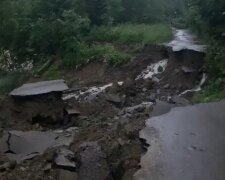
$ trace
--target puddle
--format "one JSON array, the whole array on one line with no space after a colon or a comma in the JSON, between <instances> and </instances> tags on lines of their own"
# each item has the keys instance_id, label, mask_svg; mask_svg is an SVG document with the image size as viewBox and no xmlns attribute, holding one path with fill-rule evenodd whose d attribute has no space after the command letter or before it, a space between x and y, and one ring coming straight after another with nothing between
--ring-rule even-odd
<instances>
[{"instance_id":1,"label":"puddle","mask_svg":"<svg viewBox=\"0 0 225 180\"><path fill-rule=\"evenodd\" d=\"M224 141L225 133L224 129L225 125L225 101L211 103L182 107L174 108L168 113L163 115L150 118L146 123L146 128L140 132L140 138L145 139L149 145L147 153L141 158L141 168L135 175L135 180L146 180L150 179L159 180L179 180L202 179L206 180L219 179L224 179L225 175L224 169L225 163L225 145Z\"/></svg>"},{"instance_id":2,"label":"puddle","mask_svg":"<svg viewBox=\"0 0 225 180\"><path fill-rule=\"evenodd\" d=\"M167 46L172 47L172 49L175 53L176 52L186 49L204 53L206 50L206 46L201 44L200 43L197 39L197 37L193 35L190 31L186 30L175 30L174 35L175 39L166 45Z\"/></svg>"},{"instance_id":3,"label":"puddle","mask_svg":"<svg viewBox=\"0 0 225 180\"><path fill-rule=\"evenodd\" d=\"M168 63L168 59L163 59L165 60L162 60L156 63L150 65L150 67L149 65L145 71L143 71L140 75L139 74L135 80L144 79L153 78L153 76L161 73L165 71L166 68Z\"/></svg>"}]
</instances>

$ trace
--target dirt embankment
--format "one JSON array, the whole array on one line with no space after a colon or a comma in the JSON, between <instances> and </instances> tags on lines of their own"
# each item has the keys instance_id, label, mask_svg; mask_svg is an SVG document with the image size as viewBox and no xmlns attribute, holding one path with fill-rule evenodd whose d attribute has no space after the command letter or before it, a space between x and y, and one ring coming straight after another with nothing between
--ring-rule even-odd
<instances>
[{"instance_id":1,"label":"dirt embankment","mask_svg":"<svg viewBox=\"0 0 225 180\"><path fill-rule=\"evenodd\" d=\"M0 179L8 179L12 180L27 179L60 179L103 180L107 179L124 180L130 180L135 172L139 169L140 156L145 152L145 145L139 138L139 131L145 126L145 120L150 117L155 103L157 99L173 105L185 105L191 102L178 96L183 91L194 87L199 83L202 71L202 61L204 58L204 54L194 52L185 50L178 53L172 53L171 49L161 46L146 46L142 51L137 54L129 63L118 69L111 69L100 63L92 63L79 70L69 74L71 80L69 84L72 90L65 92L62 99L55 95L51 96L47 95L24 99L16 99L6 98L0 105L1 132L8 130L16 130L27 131L34 130L38 131L63 130L73 127L78 128L73 140L67 148L74 154L72 161L76 164L76 168L68 169L67 166L59 166L56 161L59 148L51 147L43 154L26 160L22 163L4 168L5 163L10 163L5 154L0 155L0 163L3 164L0 169ZM163 60L163 66L157 63ZM148 74L152 78L145 78ZM188 94L189 100L191 99L191 94Z\"/></svg>"}]
</instances>

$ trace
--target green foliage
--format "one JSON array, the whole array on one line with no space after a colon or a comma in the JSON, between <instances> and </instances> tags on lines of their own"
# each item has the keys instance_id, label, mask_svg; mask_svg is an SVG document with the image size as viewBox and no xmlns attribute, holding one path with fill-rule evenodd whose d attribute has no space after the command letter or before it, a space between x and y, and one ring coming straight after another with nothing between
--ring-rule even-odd
<instances>
[{"instance_id":1,"label":"green foliage","mask_svg":"<svg viewBox=\"0 0 225 180\"><path fill-rule=\"evenodd\" d=\"M202 0L189 0L189 5L190 5L188 14L187 15L187 21L191 28L202 34L203 33L204 33L220 41L225 41L225 16L224 12L225 6L225 1L221 0L206 0L208 1Z\"/></svg>"},{"instance_id":2,"label":"green foliage","mask_svg":"<svg viewBox=\"0 0 225 180\"><path fill-rule=\"evenodd\" d=\"M131 24L125 24L114 27L100 27L93 29L91 33L90 34L90 39L102 42L109 42L130 43L134 43L151 44L155 44L164 42L169 41L172 37L172 33L171 29L168 25L164 24L159 24L149 25L141 24L137 25Z\"/></svg>"},{"instance_id":3,"label":"green foliage","mask_svg":"<svg viewBox=\"0 0 225 180\"><path fill-rule=\"evenodd\" d=\"M204 90L198 93L194 96L194 102L198 103L203 102L208 102L217 101L221 100L225 98L225 77L224 79L220 78L212 80L211 80L208 85L204 88Z\"/></svg>"},{"instance_id":4,"label":"green foliage","mask_svg":"<svg viewBox=\"0 0 225 180\"><path fill-rule=\"evenodd\" d=\"M208 71L213 78L224 77L225 79L225 48L221 43L221 45L215 42L211 44L210 45L208 49L207 58L206 60Z\"/></svg>"},{"instance_id":5,"label":"green foliage","mask_svg":"<svg viewBox=\"0 0 225 180\"><path fill-rule=\"evenodd\" d=\"M0 81L0 95L5 95L15 88L15 87L19 85L20 82L23 78L21 74L15 73L12 73L8 74L1 74ZM21 78L18 78L19 77Z\"/></svg>"},{"instance_id":6,"label":"green foliage","mask_svg":"<svg viewBox=\"0 0 225 180\"><path fill-rule=\"evenodd\" d=\"M203 91L197 94L195 98L196 102L207 102L215 100L219 100L225 97L225 49L224 45L225 41L225 16L224 12L225 6L225 1L221 0L207 0L209 1L201 0L189 0L190 7L187 16L187 22L190 27L195 31L199 33L204 39L207 39L208 45L207 55L206 60L206 65L208 72L210 76L210 81Z\"/></svg>"}]
</instances>

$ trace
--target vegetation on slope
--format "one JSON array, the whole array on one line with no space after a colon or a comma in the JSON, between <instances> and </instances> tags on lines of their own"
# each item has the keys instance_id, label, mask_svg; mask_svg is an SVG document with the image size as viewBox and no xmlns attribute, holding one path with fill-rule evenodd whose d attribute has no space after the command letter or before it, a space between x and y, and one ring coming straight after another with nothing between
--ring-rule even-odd
<instances>
[{"instance_id":1,"label":"vegetation on slope","mask_svg":"<svg viewBox=\"0 0 225 180\"><path fill-rule=\"evenodd\" d=\"M110 65L110 67L118 67L130 60L131 55L124 53L113 46L113 43L136 43L140 44L159 43L169 40L171 37L171 31L168 25L164 25L173 15L174 8L179 9L172 0L95 0L91 1L87 0L23 0L0 0L0 69L1 73L0 88L0 94L5 93L16 85L12 77L16 73L42 76L46 79L51 79L63 76L67 69L71 69L78 68L92 61L101 61ZM161 24L155 24L156 22Z\"/></svg>"},{"instance_id":2,"label":"vegetation on slope","mask_svg":"<svg viewBox=\"0 0 225 180\"><path fill-rule=\"evenodd\" d=\"M198 94L195 98L197 102L205 102L223 99L225 98L225 50L224 46L225 42L225 11L224 13L225 7L225 1L207 0L209 1L201 0L189 0L189 6L190 4L189 10L187 16L187 22L190 27L204 39L208 45L207 55L206 60L206 66L209 76L210 80L208 84L203 91Z\"/></svg>"}]
</instances>

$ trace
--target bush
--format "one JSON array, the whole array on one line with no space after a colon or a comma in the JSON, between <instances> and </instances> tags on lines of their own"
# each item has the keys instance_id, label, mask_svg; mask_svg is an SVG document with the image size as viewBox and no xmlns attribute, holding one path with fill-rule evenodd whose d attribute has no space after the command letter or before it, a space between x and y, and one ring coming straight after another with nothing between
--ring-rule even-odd
<instances>
[{"instance_id":1,"label":"bush","mask_svg":"<svg viewBox=\"0 0 225 180\"><path fill-rule=\"evenodd\" d=\"M214 42L209 47L207 52L206 63L207 69L210 76L210 80L209 84L205 87L203 91L197 94L193 99L197 102L207 102L220 100L225 98L225 47Z\"/></svg>"},{"instance_id":2,"label":"bush","mask_svg":"<svg viewBox=\"0 0 225 180\"><path fill-rule=\"evenodd\" d=\"M109 42L130 43L134 43L151 44L155 44L164 42L169 41L172 37L172 31L170 27L168 25L164 24L156 24L152 25L140 24L124 24L126 25L121 25L113 27L103 27L95 28L90 34L90 40L94 41L105 42Z\"/></svg>"},{"instance_id":3,"label":"bush","mask_svg":"<svg viewBox=\"0 0 225 180\"><path fill-rule=\"evenodd\" d=\"M21 80L21 78L18 79L18 77L21 77L21 74L15 73L9 73L11 74L7 74L1 75L0 82L0 95L5 95L15 88L17 85L18 87L18 85Z\"/></svg>"}]
</instances>

